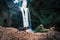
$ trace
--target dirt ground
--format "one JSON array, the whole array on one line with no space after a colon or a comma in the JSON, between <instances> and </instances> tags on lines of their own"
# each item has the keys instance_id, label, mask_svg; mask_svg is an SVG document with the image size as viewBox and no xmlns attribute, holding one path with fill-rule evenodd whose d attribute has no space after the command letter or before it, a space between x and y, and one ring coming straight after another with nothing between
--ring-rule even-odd
<instances>
[{"instance_id":1,"label":"dirt ground","mask_svg":"<svg viewBox=\"0 0 60 40\"><path fill-rule=\"evenodd\" d=\"M18 31L16 28L8 27L4 27L0 26L0 40L59 40L60 38L60 33L55 31L50 31L46 33L34 33L22 31Z\"/></svg>"}]
</instances>

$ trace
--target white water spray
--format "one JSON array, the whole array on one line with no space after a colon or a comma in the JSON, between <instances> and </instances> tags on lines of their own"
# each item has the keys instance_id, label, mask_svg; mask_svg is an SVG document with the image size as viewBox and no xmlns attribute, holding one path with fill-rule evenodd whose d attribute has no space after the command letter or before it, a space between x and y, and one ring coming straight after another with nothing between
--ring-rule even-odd
<instances>
[{"instance_id":1,"label":"white water spray","mask_svg":"<svg viewBox=\"0 0 60 40\"><path fill-rule=\"evenodd\" d=\"M32 19L29 19L29 15L28 12L29 14L29 9L27 7L27 0L15 0L14 3L18 3L19 5L19 7L22 13L23 19L23 26L26 27L31 27L29 25L29 21L27 21ZM31 32L32 32L31 28L27 29L29 30L25 30Z\"/></svg>"}]
</instances>

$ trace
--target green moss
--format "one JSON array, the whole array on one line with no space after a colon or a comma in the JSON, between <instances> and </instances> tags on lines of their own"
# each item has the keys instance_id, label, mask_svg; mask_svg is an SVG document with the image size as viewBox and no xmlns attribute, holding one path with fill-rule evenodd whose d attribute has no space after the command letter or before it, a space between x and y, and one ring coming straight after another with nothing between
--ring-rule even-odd
<instances>
[{"instance_id":1,"label":"green moss","mask_svg":"<svg viewBox=\"0 0 60 40\"><path fill-rule=\"evenodd\" d=\"M48 30L46 29L42 29L38 28L37 27L36 32L48 32Z\"/></svg>"}]
</instances>

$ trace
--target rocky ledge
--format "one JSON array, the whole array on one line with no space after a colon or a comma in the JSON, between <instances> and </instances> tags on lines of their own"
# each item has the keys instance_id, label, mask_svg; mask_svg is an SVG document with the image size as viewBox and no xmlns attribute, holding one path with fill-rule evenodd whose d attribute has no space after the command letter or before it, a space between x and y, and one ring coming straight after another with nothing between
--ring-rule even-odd
<instances>
[{"instance_id":1,"label":"rocky ledge","mask_svg":"<svg viewBox=\"0 0 60 40\"><path fill-rule=\"evenodd\" d=\"M22 31L17 30L16 28L8 27L4 27L0 26L0 40L59 40L60 38L60 32L52 31L50 31L46 33L39 33L41 32L37 33L34 33Z\"/></svg>"}]
</instances>

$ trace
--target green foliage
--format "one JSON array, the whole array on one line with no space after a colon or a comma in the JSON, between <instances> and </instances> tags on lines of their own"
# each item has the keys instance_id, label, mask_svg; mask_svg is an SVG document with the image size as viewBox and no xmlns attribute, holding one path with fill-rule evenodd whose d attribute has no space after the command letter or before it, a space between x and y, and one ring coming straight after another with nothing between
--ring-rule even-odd
<instances>
[{"instance_id":1,"label":"green foliage","mask_svg":"<svg viewBox=\"0 0 60 40\"><path fill-rule=\"evenodd\" d=\"M45 29L36 28L35 32L49 32L47 31L49 30Z\"/></svg>"},{"instance_id":2,"label":"green foliage","mask_svg":"<svg viewBox=\"0 0 60 40\"><path fill-rule=\"evenodd\" d=\"M32 25L33 28L36 28L38 25L40 25L40 24L44 24L46 28L49 28L50 26L55 26L56 24L60 22L59 20L60 20L60 14L59 14L60 12L59 11L60 10L59 7L60 7L59 2L60 2L59 0L56 0L56 1L55 0L33 0L32 3L29 6L31 14L32 22L33 24ZM59 10L58 10L59 9Z\"/></svg>"}]
</instances>

